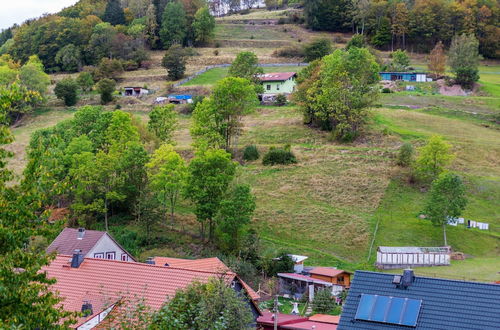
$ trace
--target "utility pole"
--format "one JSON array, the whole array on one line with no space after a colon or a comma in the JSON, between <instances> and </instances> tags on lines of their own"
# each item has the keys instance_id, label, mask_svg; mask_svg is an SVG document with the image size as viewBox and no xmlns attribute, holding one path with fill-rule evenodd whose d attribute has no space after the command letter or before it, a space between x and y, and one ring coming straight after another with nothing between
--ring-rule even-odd
<instances>
[{"instance_id":1,"label":"utility pole","mask_svg":"<svg viewBox=\"0 0 500 330\"><path fill-rule=\"evenodd\" d=\"M279 314L278 307L278 295L275 296L274 305L274 330L277 330L278 328L278 312Z\"/></svg>"}]
</instances>

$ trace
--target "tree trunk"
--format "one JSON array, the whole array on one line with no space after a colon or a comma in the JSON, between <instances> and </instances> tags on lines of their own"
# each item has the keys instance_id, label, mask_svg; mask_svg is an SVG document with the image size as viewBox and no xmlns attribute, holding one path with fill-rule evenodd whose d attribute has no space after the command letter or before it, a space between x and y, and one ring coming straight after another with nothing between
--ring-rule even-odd
<instances>
[{"instance_id":1,"label":"tree trunk","mask_svg":"<svg viewBox=\"0 0 500 330\"><path fill-rule=\"evenodd\" d=\"M446 229L446 225L448 224L444 223L443 225L443 229L444 243L445 246L448 246L447 242Z\"/></svg>"},{"instance_id":2,"label":"tree trunk","mask_svg":"<svg viewBox=\"0 0 500 330\"><path fill-rule=\"evenodd\" d=\"M170 211L171 223L172 227L174 224L175 215L174 217L175 206L175 197L172 196L170 201L171 205L169 206L171 206Z\"/></svg>"}]
</instances>

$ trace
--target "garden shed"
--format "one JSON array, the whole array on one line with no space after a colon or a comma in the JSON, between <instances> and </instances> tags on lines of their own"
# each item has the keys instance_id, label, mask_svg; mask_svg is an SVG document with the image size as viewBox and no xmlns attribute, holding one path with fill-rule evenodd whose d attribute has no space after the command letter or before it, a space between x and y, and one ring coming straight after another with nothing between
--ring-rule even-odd
<instances>
[{"instance_id":1,"label":"garden shed","mask_svg":"<svg viewBox=\"0 0 500 330\"><path fill-rule=\"evenodd\" d=\"M377 250L377 257L376 266L380 269L391 269L411 267L434 266L443 266L450 265L450 261L451 249L448 247L394 247L380 246Z\"/></svg>"}]
</instances>

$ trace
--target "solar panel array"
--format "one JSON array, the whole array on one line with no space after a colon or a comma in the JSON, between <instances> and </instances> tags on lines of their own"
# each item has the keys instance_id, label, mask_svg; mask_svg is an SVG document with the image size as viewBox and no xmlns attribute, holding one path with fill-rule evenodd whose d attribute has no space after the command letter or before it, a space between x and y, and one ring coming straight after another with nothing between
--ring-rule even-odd
<instances>
[{"instance_id":1,"label":"solar panel array","mask_svg":"<svg viewBox=\"0 0 500 330\"><path fill-rule=\"evenodd\" d=\"M365 294L361 294L361 298L357 310L355 319L367 321L394 324L416 327L419 314L421 308L422 300L377 295Z\"/></svg>"}]
</instances>

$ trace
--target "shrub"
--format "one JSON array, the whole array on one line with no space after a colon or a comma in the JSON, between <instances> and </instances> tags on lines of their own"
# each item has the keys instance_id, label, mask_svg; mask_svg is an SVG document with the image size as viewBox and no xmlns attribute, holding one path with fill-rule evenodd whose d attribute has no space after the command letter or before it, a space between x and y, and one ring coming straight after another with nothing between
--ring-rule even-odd
<instances>
[{"instance_id":1,"label":"shrub","mask_svg":"<svg viewBox=\"0 0 500 330\"><path fill-rule=\"evenodd\" d=\"M182 113L190 114L193 112L197 105L203 101L205 97L206 96L200 95L198 95L193 98L193 102L187 105L186 110L188 110Z\"/></svg>"},{"instance_id":2,"label":"shrub","mask_svg":"<svg viewBox=\"0 0 500 330\"><path fill-rule=\"evenodd\" d=\"M84 91L90 91L92 88L94 84L94 81L90 72L81 72L78 76L76 80L76 81L81 89Z\"/></svg>"},{"instance_id":3,"label":"shrub","mask_svg":"<svg viewBox=\"0 0 500 330\"><path fill-rule=\"evenodd\" d=\"M305 59L306 62L311 62L317 59L319 59L333 52L333 48L331 42L327 39L322 38L315 40L308 44L304 47Z\"/></svg>"},{"instance_id":4,"label":"shrub","mask_svg":"<svg viewBox=\"0 0 500 330\"><path fill-rule=\"evenodd\" d=\"M112 93L115 91L116 82L115 81L111 79L107 78L103 79L98 82L96 87L100 94L101 98L101 102L102 104L106 104L112 101L113 99Z\"/></svg>"},{"instance_id":5,"label":"shrub","mask_svg":"<svg viewBox=\"0 0 500 330\"><path fill-rule=\"evenodd\" d=\"M147 69L151 68L151 67L153 64L153 62L149 60L145 60L147 61L142 61L140 65L141 68Z\"/></svg>"},{"instance_id":6,"label":"shrub","mask_svg":"<svg viewBox=\"0 0 500 330\"><path fill-rule=\"evenodd\" d=\"M317 291L314 297L312 305L314 313L327 314L331 312L335 307L335 300L333 299L331 291L325 288Z\"/></svg>"},{"instance_id":7,"label":"shrub","mask_svg":"<svg viewBox=\"0 0 500 330\"><path fill-rule=\"evenodd\" d=\"M214 50L213 54L215 55L213 56L218 56L219 54L219 50L215 49L217 50Z\"/></svg>"},{"instance_id":8,"label":"shrub","mask_svg":"<svg viewBox=\"0 0 500 330\"><path fill-rule=\"evenodd\" d=\"M282 106L286 105L288 101L286 95L282 94L278 94L276 97L274 104L277 106Z\"/></svg>"},{"instance_id":9,"label":"shrub","mask_svg":"<svg viewBox=\"0 0 500 330\"><path fill-rule=\"evenodd\" d=\"M412 144L407 142L408 143L405 143L400 147L397 159L397 164L400 166L404 167L408 167L413 163L414 157L414 149Z\"/></svg>"},{"instance_id":10,"label":"shrub","mask_svg":"<svg viewBox=\"0 0 500 330\"><path fill-rule=\"evenodd\" d=\"M264 155L263 160L263 165L276 165L278 164L285 165L297 163L297 160L295 156L291 151L286 149L287 148L275 148L273 147Z\"/></svg>"},{"instance_id":11,"label":"shrub","mask_svg":"<svg viewBox=\"0 0 500 330\"><path fill-rule=\"evenodd\" d=\"M77 96L78 84L74 79L70 78L66 78L58 82L54 90L55 94L56 94L57 98L63 100L66 106L74 106L77 102Z\"/></svg>"},{"instance_id":12,"label":"shrub","mask_svg":"<svg viewBox=\"0 0 500 330\"><path fill-rule=\"evenodd\" d=\"M94 72L94 80L100 80L104 78L114 79L118 78L120 74L124 71L122 61L117 59L113 59L103 58Z\"/></svg>"},{"instance_id":13,"label":"shrub","mask_svg":"<svg viewBox=\"0 0 500 330\"><path fill-rule=\"evenodd\" d=\"M298 58L302 58L306 56L305 55L304 48L299 46L286 46L288 47L284 47L277 49L273 52L273 56L278 57Z\"/></svg>"},{"instance_id":14,"label":"shrub","mask_svg":"<svg viewBox=\"0 0 500 330\"><path fill-rule=\"evenodd\" d=\"M385 87L385 88L382 89L382 93L391 93L392 92L390 88Z\"/></svg>"},{"instance_id":15,"label":"shrub","mask_svg":"<svg viewBox=\"0 0 500 330\"><path fill-rule=\"evenodd\" d=\"M245 147L243 154L243 159L246 161L250 161L257 160L260 156L259 152L256 146L254 145L249 145Z\"/></svg>"}]
</instances>

